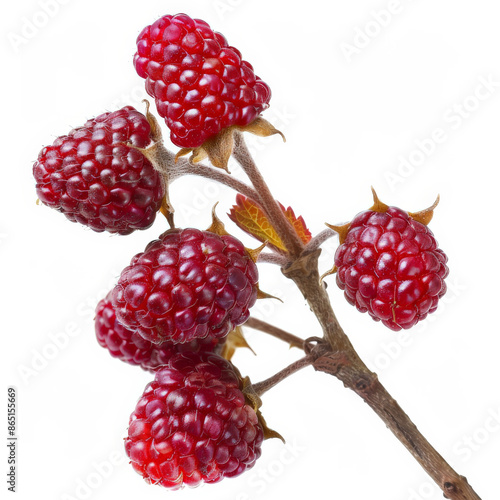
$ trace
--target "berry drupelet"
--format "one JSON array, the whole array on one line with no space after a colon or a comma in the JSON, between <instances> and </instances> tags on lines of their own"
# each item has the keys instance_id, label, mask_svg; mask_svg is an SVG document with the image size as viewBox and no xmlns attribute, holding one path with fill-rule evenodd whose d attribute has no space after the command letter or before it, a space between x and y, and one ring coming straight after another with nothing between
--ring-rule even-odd
<instances>
[{"instance_id":1,"label":"berry drupelet","mask_svg":"<svg viewBox=\"0 0 500 500\"><path fill-rule=\"evenodd\" d=\"M112 300L118 320L125 326L151 342L160 343L167 341L182 343L209 337L221 339L237 326L243 324L249 317L249 310L257 300L258 286L258 270L250 255L240 241L229 235L220 236L212 232L193 229L174 229L168 231L147 246L146 250L133 258L130 265L122 271L118 284L112 292Z\"/></svg>"},{"instance_id":2,"label":"berry drupelet","mask_svg":"<svg viewBox=\"0 0 500 500\"><path fill-rule=\"evenodd\" d=\"M185 344L174 344L170 342L165 342L160 345L154 344L127 328L117 320L115 311L109 295L100 301L96 309L95 326L96 337L99 345L108 350L111 356L131 365L138 365L145 370L154 371L166 364L175 353L188 351L192 352L207 351L213 352L219 343L217 339L210 338L194 340Z\"/></svg>"},{"instance_id":3,"label":"berry drupelet","mask_svg":"<svg viewBox=\"0 0 500 500\"><path fill-rule=\"evenodd\" d=\"M251 64L243 60L238 49L228 45L224 36L212 30L206 22L181 14L164 16L143 30L138 37L134 65L139 76L146 79L146 90L155 100L158 112L165 120L171 132L171 140L175 145L185 148L197 148L224 129L231 126L245 127L255 120L261 112L268 107L271 96L270 88L254 72Z\"/></svg>"},{"instance_id":4,"label":"berry drupelet","mask_svg":"<svg viewBox=\"0 0 500 500\"><path fill-rule=\"evenodd\" d=\"M125 448L133 467L146 481L172 489L178 489L185 485L196 486L203 482L216 483L224 478L237 476L253 466L260 456L264 433L255 410L247 403L241 389L241 383L231 363L212 353L186 353L173 355L166 365L156 372L154 381L147 386L131 416Z\"/></svg>"},{"instance_id":5,"label":"berry drupelet","mask_svg":"<svg viewBox=\"0 0 500 500\"><path fill-rule=\"evenodd\" d=\"M374 192L375 202L374 207L357 215L351 223L341 227L329 226L339 232L341 244L336 251L335 257L336 283L343 290L347 301L362 312L368 312L373 319L396 331L410 328L437 309L438 301L447 292L444 280L448 274L447 257L438 246L433 234L426 225L430 220L434 206L425 211L412 214L395 207L390 207L380 202Z\"/></svg>"},{"instance_id":6,"label":"berry drupelet","mask_svg":"<svg viewBox=\"0 0 500 500\"><path fill-rule=\"evenodd\" d=\"M128 106L114 112L103 114L86 122L84 126L72 130L68 135L57 138L55 142L41 151L33 168L38 198L42 203L63 213L69 220L83 224L98 232L106 231L126 235L138 229L145 229L151 226L161 205L165 190L162 178L147 159L136 149L126 144L144 149L151 141L149 124L145 116L132 107Z\"/></svg>"}]
</instances>

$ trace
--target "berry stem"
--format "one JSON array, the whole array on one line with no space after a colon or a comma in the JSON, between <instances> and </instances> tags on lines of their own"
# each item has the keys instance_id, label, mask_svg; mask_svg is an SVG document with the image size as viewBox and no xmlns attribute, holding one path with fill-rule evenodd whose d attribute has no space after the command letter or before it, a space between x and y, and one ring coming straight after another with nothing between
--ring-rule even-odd
<instances>
[{"instance_id":1,"label":"berry stem","mask_svg":"<svg viewBox=\"0 0 500 500\"><path fill-rule=\"evenodd\" d=\"M292 347L296 347L302 349L304 348L304 340L296 336L266 322L252 317L250 317L243 326L249 327L253 329L261 331L281 340L287 343Z\"/></svg>"},{"instance_id":2,"label":"berry stem","mask_svg":"<svg viewBox=\"0 0 500 500\"><path fill-rule=\"evenodd\" d=\"M312 251L320 247L323 243L329 239L338 235L339 234L330 228L326 228L315 236L310 240L306 247L306 251Z\"/></svg>"},{"instance_id":3,"label":"berry stem","mask_svg":"<svg viewBox=\"0 0 500 500\"><path fill-rule=\"evenodd\" d=\"M310 253L306 253L287 267L283 268L282 272L296 283L316 316L324 332L324 341L319 343L309 354L314 360L312 364L315 369L335 376L364 400L376 413L443 491L445 498L452 500L480 500L465 478L456 472L423 436L408 416L380 382L376 374L370 371L360 358L338 322L333 310L324 286L321 282L318 270L318 258L321 250L317 249Z\"/></svg>"},{"instance_id":4,"label":"berry stem","mask_svg":"<svg viewBox=\"0 0 500 500\"><path fill-rule=\"evenodd\" d=\"M252 385L252 393L260 397L266 392L289 376L307 366L311 365L314 359L312 356L308 355L302 358L301 358L275 374L267 379Z\"/></svg>"},{"instance_id":5,"label":"berry stem","mask_svg":"<svg viewBox=\"0 0 500 500\"><path fill-rule=\"evenodd\" d=\"M198 163L194 164L183 158L179 158L175 161L175 155L164 146L162 141L158 141L145 149L140 149L143 155L151 162L155 169L163 175L167 189L169 185L176 179L185 175L194 175L206 178L213 181L218 182L239 192L252 199L258 200L259 196L253 188L230 175L223 172L219 169L212 168Z\"/></svg>"},{"instance_id":6,"label":"berry stem","mask_svg":"<svg viewBox=\"0 0 500 500\"><path fill-rule=\"evenodd\" d=\"M323 330L325 338L329 343L333 352L349 352L355 357L360 364L362 362L339 323L331 306L329 298L324 286L320 281L318 269L318 259L322 249L317 249L311 252L308 252L286 267L282 268L283 274L294 281L308 302L313 312L316 316Z\"/></svg>"},{"instance_id":7,"label":"berry stem","mask_svg":"<svg viewBox=\"0 0 500 500\"><path fill-rule=\"evenodd\" d=\"M197 175L223 184L253 199L258 199L258 195L250 186L219 170L198 163L194 164L187 159L183 158L178 158L164 146L161 128L158 121L154 115L149 111L150 105L148 101L144 100L146 107L146 116L151 128L151 138L153 142L146 148L136 148L152 163L153 167L163 175L165 183L166 193L166 203L172 209L168 196L168 187L171 182L184 175Z\"/></svg>"},{"instance_id":8,"label":"berry stem","mask_svg":"<svg viewBox=\"0 0 500 500\"><path fill-rule=\"evenodd\" d=\"M219 169L215 169L201 164L191 164L187 159L180 158L174 167L178 173L175 177L182 175L194 175L202 177L221 183L246 196L253 199L259 199L256 191L249 186L230 175L225 173Z\"/></svg>"},{"instance_id":9,"label":"berry stem","mask_svg":"<svg viewBox=\"0 0 500 500\"><path fill-rule=\"evenodd\" d=\"M170 182L183 175L198 175L224 184L254 200L262 207L287 250L290 258L287 262L271 259L282 266L282 273L295 282L322 326L324 339L311 339L305 342L289 333L254 318L249 319L245 325L265 332L304 349L307 355L269 378L252 386L252 392L259 396L292 374L310 364L316 369L335 376L364 400L408 450L443 491L445 498L452 500L481 500L464 477L458 474L423 436L408 416L380 382L376 374L369 370L357 353L337 320L325 288L320 279L318 268L318 258L321 252L320 245L335 234L331 229L321 231L306 248L275 200L251 156L240 132L234 135L235 143L233 154L251 181L253 188L229 175L215 169L180 159L176 163L174 155L163 146L161 139L143 152L153 164ZM271 261L264 257L261 261Z\"/></svg>"},{"instance_id":10,"label":"berry stem","mask_svg":"<svg viewBox=\"0 0 500 500\"><path fill-rule=\"evenodd\" d=\"M292 258L297 258L302 252L304 248L303 243L277 203L253 159L240 132L234 132L234 146L233 155L247 175L259 196L253 199L259 203L262 207L281 240Z\"/></svg>"},{"instance_id":11,"label":"berry stem","mask_svg":"<svg viewBox=\"0 0 500 500\"><path fill-rule=\"evenodd\" d=\"M290 262L287 257L283 255L276 253L265 252L261 252L257 258L257 262L262 263L269 263L278 265L282 267Z\"/></svg>"}]
</instances>

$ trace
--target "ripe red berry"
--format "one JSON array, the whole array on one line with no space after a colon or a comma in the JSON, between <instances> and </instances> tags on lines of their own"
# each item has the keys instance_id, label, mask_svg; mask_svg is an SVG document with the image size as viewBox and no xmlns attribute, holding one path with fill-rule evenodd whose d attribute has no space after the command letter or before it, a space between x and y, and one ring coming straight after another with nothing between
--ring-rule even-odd
<instances>
[{"instance_id":1,"label":"ripe red berry","mask_svg":"<svg viewBox=\"0 0 500 500\"><path fill-rule=\"evenodd\" d=\"M350 225L344 242L338 247L335 257L335 265L337 269L337 284L344 292L347 301L362 312L368 312L372 318L393 330L408 329L437 309L438 300L447 292L444 280L448 274L447 257L438 247L432 232L423 224L412 219L408 213L394 207L387 207L387 211L381 212L370 210L358 214Z\"/></svg>"},{"instance_id":2,"label":"ripe red berry","mask_svg":"<svg viewBox=\"0 0 500 500\"><path fill-rule=\"evenodd\" d=\"M229 46L223 35L213 31L205 21L191 18L184 14L164 16L143 30L138 37L134 62L137 73L146 80L146 90L155 100L158 112L164 118L171 132L171 140L177 147L196 148L225 128L233 125L246 126L268 107L271 95L270 87L254 74L252 65L241 59L241 54L236 48Z\"/></svg>"},{"instance_id":3,"label":"ripe red berry","mask_svg":"<svg viewBox=\"0 0 500 500\"><path fill-rule=\"evenodd\" d=\"M178 352L185 352L214 351L219 342L212 338L194 340L185 344L174 344L170 342L165 342L160 345L154 344L127 328L117 320L115 311L109 295L100 301L96 309L95 330L98 343L109 352L112 356L132 365L140 365L144 370L153 371L166 364L172 355Z\"/></svg>"},{"instance_id":4,"label":"ripe red berry","mask_svg":"<svg viewBox=\"0 0 500 500\"><path fill-rule=\"evenodd\" d=\"M176 343L209 337L220 339L248 319L250 307L255 303L257 296L258 269L240 241L229 235L220 236L211 232L194 229L177 229L168 231L147 246L146 250L133 258L130 265L123 270L118 283L111 294L118 320L128 328L156 344L167 340Z\"/></svg>"},{"instance_id":5,"label":"ripe red berry","mask_svg":"<svg viewBox=\"0 0 500 500\"><path fill-rule=\"evenodd\" d=\"M252 467L261 454L261 446L263 439L263 430L254 409L246 403L237 374L231 364L219 356L212 353L179 353L170 358L167 364L156 372L154 381L147 386L131 416L125 448L133 467L147 482L173 489L178 489L185 485L196 486L202 482L215 483L226 477L237 476Z\"/></svg>"},{"instance_id":6,"label":"ripe red berry","mask_svg":"<svg viewBox=\"0 0 500 500\"><path fill-rule=\"evenodd\" d=\"M69 220L83 224L98 232L107 231L113 233L128 234L137 229L145 229L151 226L161 205L164 194L163 181L152 165L139 151L126 145L127 142L142 149L150 143L150 126L145 116L128 106L114 112L103 114L86 122L84 126L72 130L68 135L57 138L54 143L41 151L33 168L38 197L46 205L62 212Z\"/></svg>"}]
</instances>

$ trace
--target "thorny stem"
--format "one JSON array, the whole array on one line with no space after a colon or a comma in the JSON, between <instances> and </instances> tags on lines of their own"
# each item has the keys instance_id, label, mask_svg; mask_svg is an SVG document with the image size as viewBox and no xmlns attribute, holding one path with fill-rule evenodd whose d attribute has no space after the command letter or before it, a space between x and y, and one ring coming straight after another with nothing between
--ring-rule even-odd
<instances>
[{"instance_id":1,"label":"thorny stem","mask_svg":"<svg viewBox=\"0 0 500 500\"><path fill-rule=\"evenodd\" d=\"M444 492L446 498L457 500L481 500L468 483L465 477L458 475L424 437L406 414L378 380L377 376L365 367L365 371L361 372L349 364L349 358L344 354L332 352L329 347L319 343L311 349L307 349L307 340L304 347L308 355L268 379L253 386L255 391L261 394L300 368L302 363L307 361L317 370L336 376L348 387L358 394L377 414L424 468ZM288 332L278 329L282 332L279 338L285 341L296 336ZM271 333L275 327L266 323L261 330Z\"/></svg>"},{"instance_id":2,"label":"thorny stem","mask_svg":"<svg viewBox=\"0 0 500 500\"><path fill-rule=\"evenodd\" d=\"M455 472L418 430L411 420L379 381L376 374L370 371L360 358L340 325L334 313L324 286L320 281L318 268L319 246L328 236L326 232L321 233L305 252L304 245L282 212L250 155L240 133L236 133L234 156L250 179L255 189L228 175L206 166L194 165L183 159L175 163L173 154L166 150L160 140L143 153L170 182L184 174L199 175L222 183L253 199L260 204L287 249L291 260L281 268L284 275L293 280L304 296L323 329L324 339L311 349L305 357L279 372L269 379L253 386L262 393L292 373L311 363L315 369L335 376L356 393L368 404L409 451L443 491L445 497L451 500L481 500L464 477ZM246 325L257 324L253 318ZM268 332L273 330L266 326ZM279 338L283 337L282 329Z\"/></svg>"},{"instance_id":3,"label":"thorny stem","mask_svg":"<svg viewBox=\"0 0 500 500\"><path fill-rule=\"evenodd\" d=\"M176 163L174 154L165 148L161 139L146 149L141 149L142 153L150 160L156 170L160 172L165 178L165 183L168 185L178 178L187 175L194 175L203 177L223 184L248 197L258 201L259 197L257 193L254 189L243 182L230 175L223 172L222 170L206 166L200 163L194 164L183 158L179 158Z\"/></svg>"},{"instance_id":4,"label":"thorny stem","mask_svg":"<svg viewBox=\"0 0 500 500\"><path fill-rule=\"evenodd\" d=\"M362 398L372 408L442 490L446 498L454 500L481 500L467 482L466 478L458 474L444 459L425 438L407 415L379 381L377 375L369 370L358 355L337 321L324 286L320 281L317 262L321 250L317 250L312 253L303 255L289 266L282 269L283 273L295 282L322 326L327 347L326 353L315 360L313 364L315 369L335 376Z\"/></svg>"},{"instance_id":5,"label":"thorny stem","mask_svg":"<svg viewBox=\"0 0 500 500\"><path fill-rule=\"evenodd\" d=\"M270 389L279 383L292 374L309 365L313 362L313 357L308 355L302 358L301 358L275 374L267 379L252 385L253 387L253 391L257 396L261 396Z\"/></svg>"},{"instance_id":6,"label":"thorny stem","mask_svg":"<svg viewBox=\"0 0 500 500\"><path fill-rule=\"evenodd\" d=\"M164 147L162 141L158 141L150 150L143 151L153 165L165 178L165 185L168 193L168 186L176 179L184 175L191 175L200 176L220 183L227 186L251 199L255 201L260 205L261 199L258 193L254 189L243 182L228 174L219 169L213 168L199 163L194 164L184 158L179 158L175 163L175 155ZM289 262L287 257L276 252L262 252L258 258L258 262L264 262L278 265L282 267ZM169 222L173 227L173 218Z\"/></svg>"},{"instance_id":7,"label":"thorny stem","mask_svg":"<svg viewBox=\"0 0 500 500\"><path fill-rule=\"evenodd\" d=\"M304 348L304 340L296 336L270 324L264 321L251 317L244 324L245 327L249 327L253 329L261 331L281 340L288 343L292 347Z\"/></svg>"},{"instance_id":8,"label":"thorny stem","mask_svg":"<svg viewBox=\"0 0 500 500\"><path fill-rule=\"evenodd\" d=\"M128 146L137 149L151 162L155 169L163 175L167 194L167 203L169 203L168 196L168 186L176 179L184 175L197 175L218 182L231 188L239 192L252 199L259 200L259 196L257 192L249 186L230 175L223 172L216 168L208 167L199 163L194 164L185 158L180 158L176 159L175 155L164 146L161 128L159 123L155 116L149 112L150 105L148 101L144 100L146 107L146 116L151 128L151 132L152 144L146 148L137 148L128 143Z\"/></svg>"},{"instance_id":9,"label":"thorny stem","mask_svg":"<svg viewBox=\"0 0 500 500\"><path fill-rule=\"evenodd\" d=\"M322 249L317 249L310 253L306 253L286 267L282 269L283 274L294 281L308 302L312 311L316 316L323 330L325 338L330 344L332 351L337 352L350 352L354 361L362 363L348 338L341 327L331 306L328 296L324 287L320 282L320 278L318 272L318 258Z\"/></svg>"},{"instance_id":10,"label":"thorny stem","mask_svg":"<svg viewBox=\"0 0 500 500\"><path fill-rule=\"evenodd\" d=\"M315 369L335 376L364 400L384 422L443 491L445 498L452 500L481 500L464 477L458 474L433 447L420 432L408 416L380 382L376 374L369 370L357 353L337 320L324 285L321 281L318 269L318 258L321 252L318 242L328 234L323 235L304 252L304 246L293 229L284 216L269 190L248 151L240 134L236 134L234 155L249 177L260 196L261 205L288 250L292 260L282 268L283 274L294 281L307 301L312 311L316 316L323 330L323 341L309 351L306 357L298 361L299 368L295 368L294 364L269 379L254 386L262 393L298 369L311 363Z\"/></svg>"},{"instance_id":11,"label":"thorny stem","mask_svg":"<svg viewBox=\"0 0 500 500\"><path fill-rule=\"evenodd\" d=\"M281 209L278 203L272 195L265 181L248 150L245 143L241 132L235 132L234 137L234 148L233 155L249 178L258 194L259 198L255 199L262 207L291 257L296 258L301 254L304 248L303 243L293 228Z\"/></svg>"}]
</instances>

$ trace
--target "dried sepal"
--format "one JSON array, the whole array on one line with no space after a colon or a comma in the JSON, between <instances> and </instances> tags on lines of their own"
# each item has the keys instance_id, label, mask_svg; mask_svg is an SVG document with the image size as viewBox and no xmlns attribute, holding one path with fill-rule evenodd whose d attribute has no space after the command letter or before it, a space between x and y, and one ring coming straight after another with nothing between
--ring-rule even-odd
<instances>
[{"instance_id":1,"label":"dried sepal","mask_svg":"<svg viewBox=\"0 0 500 500\"><path fill-rule=\"evenodd\" d=\"M150 111L150 102L145 98L142 102L145 104L146 108L145 115L151 129L150 134L153 142L158 142L163 141L163 139L160 125L158 121L154 115Z\"/></svg>"},{"instance_id":2,"label":"dried sepal","mask_svg":"<svg viewBox=\"0 0 500 500\"><path fill-rule=\"evenodd\" d=\"M182 148L175 156L175 163L177 163L179 157L192 153L189 159L190 162L195 163L202 161L209 156L204 149L200 147L201 148Z\"/></svg>"},{"instance_id":3,"label":"dried sepal","mask_svg":"<svg viewBox=\"0 0 500 500\"><path fill-rule=\"evenodd\" d=\"M433 217L434 211L438 204L440 200L439 194L435 202L429 207L423 210L414 213L412 212L407 212L410 217L414 220L424 225L428 225ZM372 192L374 201L374 205L369 209L377 212L387 212L389 206L382 202L380 200L373 187L371 187Z\"/></svg>"},{"instance_id":4,"label":"dried sepal","mask_svg":"<svg viewBox=\"0 0 500 500\"><path fill-rule=\"evenodd\" d=\"M416 213L407 212L409 217L418 222L425 225L428 225L433 217L434 211L440 200L439 194L435 202L429 207ZM351 224L350 222L343 225L332 225L325 222L326 226L338 233L339 237L339 244L343 244L350 229ZM369 210L377 212L384 213L389 209L389 206L380 200L374 188L372 186L371 188L374 204ZM332 269L323 274L320 278L320 282L326 277L337 272L337 267L334 265Z\"/></svg>"},{"instance_id":5,"label":"dried sepal","mask_svg":"<svg viewBox=\"0 0 500 500\"><path fill-rule=\"evenodd\" d=\"M350 228L351 222L341 225L334 225L327 223L324 224L334 231L338 233L339 239L339 244L344 243ZM380 201L376 192L373 187L371 187L374 203L370 210L378 212L386 212L389 206ZM332 270L324 275L323 276L336 272L332 269Z\"/></svg>"},{"instance_id":6,"label":"dried sepal","mask_svg":"<svg viewBox=\"0 0 500 500\"><path fill-rule=\"evenodd\" d=\"M174 218L174 214L175 210L171 204L169 198L168 185L165 185L165 194L162 200L162 202L159 210L162 214L167 220L171 229L175 228Z\"/></svg>"},{"instance_id":7,"label":"dried sepal","mask_svg":"<svg viewBox=\"0 0 500 500\"><path fill-rule=\"evenodd\" d=\"M234 132L248 132L262 137L266 137L279 134L286 143L285 136L268 121L259 116L249 124L245 126L241 126L233 125L222 130L214 136L206 140L201 146L194 148L183 148L175 155L175 162L179 157L191 154L189 162L196 163L208 158L213 166L224 170L229 174L228 163L234 147Z\"/></svg>"},{"instance_id":8,"label":"dried sepal","mask_svg":"<svg viewBox=\"0 0 500 500\"><path fill-rule=\"evenodd\" d=\"M162 203L159 210L166 218L171 228L175 227L173 216L175 211L169 197L169 179L167 173L167 169L163 167L169 161L168 152L164 146L161 128L157 119L150 111L150 102L144 98L143 102L146 108L145 113L146 118L150 126L150 136L153 142L144 148L137 147L130 143L127 143L127 146L140 152L153 166L162 176L163 185L165 193Z\"/></svg>"},{"instance_id":9,"label":"dried sepal","mask_svg":"<svg viewBox=\"0 0 500 500\"><path fill-rule=\"evenodd\" d=\"M275 438L279 439L285 444L285 440L281 434L274 430L269 427L260 410L260 408L262 405L262 401L259 395L255 391L249 377L246 377L242 379L242 391L245 397L246 401L254 410L258 418L259 423L263 430L264 440Z\"/></svg>"},{"instance_id":10,"label":"dried sepal","mask_svg":"<svg viewBox=\"0 0 500 500\"><path fill-rule=\"evenodd\" d=\"M285 445L286 442L283 436L278 432L270 428L267 424L262 414L262 413L259 408L256 412L259 422L263 430L264 438L264 440L275 438L276 438L280 439Z\"/></svg>"},{"instance_id":11,"label":"dried sepal","mask_svg":"<svg viewBox=\"0 0 500 500\"><path fill-rule=\"evenodd\" d=\"M218 204L218 202L213 206L212 211L212 223L207 229L207 231L214 233L220 236L228 235L230 234L226 231L224 223L219 219L216 213L216 207Z\"/></svg>"},{"instance_id":12,"label":"dried sepal","mask_svg":"<svg viewBox=\"0 0 500 500\"><path fill-rule=\"evenodd\" d=\"M226 230L223 222L217 217L216 210L217 202L212 209L212 224L206 230L221 236L230 235ZM253 262L257 262L258 257L267 244L265 241L262 245L255 249L250 249L245 247L245 249L249 255ZM275 297L260 290L257 284L257 298L273 298L277 299L281 301L278 297Z\"/></svg>"},{"instance_id":13,"label":"dried sepal","mask_svg":"<svg viewBox=\"0 0 500 500\"><path fill-rule=\"evenodd\" d=\"M253 262L257 264L258 258L259 256L266 246L267 246L268 242L266 240L263 244L258 247L254 249L252 249L245 247L245 248Z\"/></svg>"},{"instance_id":14,"label":"dried sepal","mask_svg":"<svg viewBox=\"0 0 500 500\"><path fill-rule=\"evenodd\" d=\"M414 220L424 225L428 225L432 219L434 214L435 209L439 203L441 197L438 195L434 203L429 207L421 211L413 213L408 211L408 215Z\"/></svg>"},{"instance_id":15,"label":"dried sepal","mask_svg":"<svg viewBox=\"0 0 500 500\"><path fill-rule=\"evenodd\" d=\"M372 187L371 187L374 203L370 210L377 212L386 213L389 207L389 206L382 202L381 201L378 196L374 188Z\"/></svg>"},{"instance_id":16,"label":"dried sepal","mask_svg":"<svg viewBox=\"0 0 500 500\"><path fill-rule=\"evenodd\" d=\"M183 148L177 153L175 158L176 162L179 157L192 153L189 159L193 164L201 161L208 157L213 166L224 170L229 174L228 165L229 159L233 150L234 144L234 132L233 127L229 127L219 132L218 134L208 139L200 146L196 148Z\"/></svg>"},{"instance_id":17,"label":"dried sepal","mask_svg":"<svg viewBox=\"0 0 500 500\"><path fill-rule=\"evenodd\" d=\"M162 173L164 173L160 167L165 155L165 149L163 143L163 139L160 125L155 116L150 111L150 104L148 100L144 99L143 101L146 107L145 115L150 127L150 135L152 143L144 148L137 147L130 143L126 143L128 147L135 149L142 153L152 164L154 168Z\"/></svg>"},{"instance_id":18,"label":"dried sepal","mask_svg":"<svg viewBox=\"0 0 500 500\"><path fill-rule=\"evenodd\" d=\"M283 300L280 298L267 293L259 289L258 287L257 292L257 299L274 299L278 300L283 303Z\"/></svg>"},{"instance_id":19,"label":"dried sepal","mask_svg":"<svg viewBox=\"0 0 500 500\"><path fill-rule=\"evenodd\" d=\"M321 282L328 276L332 274L335 274L337 271L338 270L336 266L334 265L331 269L320 276L320 282Z\"/></svg>"},{"instance_id":20,"label":"dried sepal","mask_svg":"<svg viewBox=\"0 0 500 500\"><path fill-rule=\"evenodd\" d=\"M328 227L334 231L338 233L339 240L339 244L342 244L345 240L349 231L351 223L350 222L343 225L337 226L339 225L333 225L326 223L324 224Z\"/></svg>"},{"instance_id":21,"label":"dried sepal","mask_svg":"<svg viewBox=\"0 0 500 500\"><path fill-rule=\"evenodd\" d=\"M283 133L274 127L271 123L260 116L259 116L249 124L243 127L236 126L235 128L240 131L245 132L249 132L255 135L262 137L267 137L278 134L282 137L284 143L286 139Z\"/></svg>"},{"instance_id":22,"label":"dried sepal","mask_svg":"<svg viewBox=\"0 0 500 500\"><path fill-rule=\"evenodd\" d=\"M254 350L253 350L244 337L242 328L239 326L232 331L228 334L225 340L224 344L222 345L221 356L230 361L238 348L246 348L250 350L255 356L256 354Z\"/></svg>"}]
</instances>

